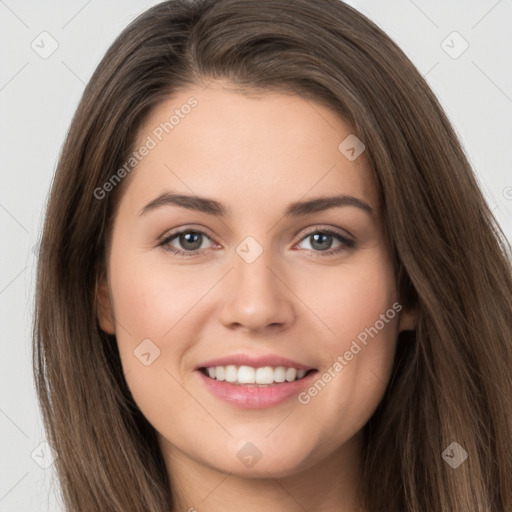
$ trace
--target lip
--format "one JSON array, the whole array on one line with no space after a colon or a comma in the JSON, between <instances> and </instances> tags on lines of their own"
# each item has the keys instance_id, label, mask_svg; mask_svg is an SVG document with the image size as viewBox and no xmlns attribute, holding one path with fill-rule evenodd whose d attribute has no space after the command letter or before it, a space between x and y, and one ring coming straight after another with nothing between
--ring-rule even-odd
<instances>
[{"instance_id":1,"label":"lip","mask_svg":"<svg viewBox=\"0 0 512 512\"><path fill-rule=\"evenodd\" d=\"M314 370L300 380L269 385L262 385L252 384L248 385L234 384L223 381L218 381L207 376L199 369L194 372L205 386L209 392L216 397L233 406L244 409L262 409L276 406L292 398L311 385L313 381L317 376L319 370Z\"/></svg>"},{"instance_id":2,"label":"lip","mask_svg":"<svg viewBox=\"0 0 512 512\"><path fill-rule=\"evenodd\" d=\"M255 357L247 354L234 354L232 355L204 362L196 366L195 370L208 367L234 365L237 366L250 366L256 368L268 366L274 367L281 366L299 369L308 370L316 369L285 357L274 355L267 355Z\"/></svg>"}]
</instances>

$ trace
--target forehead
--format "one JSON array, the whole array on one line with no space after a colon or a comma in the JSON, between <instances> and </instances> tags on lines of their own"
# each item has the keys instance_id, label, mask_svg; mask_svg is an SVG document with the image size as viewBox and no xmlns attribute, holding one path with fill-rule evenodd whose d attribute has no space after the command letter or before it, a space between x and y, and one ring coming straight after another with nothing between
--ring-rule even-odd
<instances>
[{"instance_id":1,"label":"forehead","mask_svg":"<svg viewBox=\"0 0 512 512\"><path fill-rule=\"evenodd\" d=\"M148 199L167 188L200 195L237 198L241 201L245 198L247 205L256 199L269 201L292 202L308 195L315 196L343 192L361 196L377 208L377 195L374 182L364 154L352 161L343 153L344 141L352 141L352 129L337 113L323 105L303 96L280 92L255 93L238 91L223 83L212 83L208 87L196 86L175 94L155 107L137 134L135 149L148 145L152 148L136 165L127 194Z\"/></svg>"}]
</instances>

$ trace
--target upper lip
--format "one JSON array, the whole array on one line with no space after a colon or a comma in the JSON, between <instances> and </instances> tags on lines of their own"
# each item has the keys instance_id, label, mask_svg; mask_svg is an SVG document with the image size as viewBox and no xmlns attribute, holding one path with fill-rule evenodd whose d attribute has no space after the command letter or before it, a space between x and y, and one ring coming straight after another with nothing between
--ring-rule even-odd
<instances>
[{"instance_id":1,"label":"upper lip","mask_svg":"<svg viewBox=\"0 0 512 512\"><path fill-rule=\"evenodd\" d=\"M248 366L256 368L266 367L267 366L276 367L280 366L298 369L309 370L315 368L300 363L285 357L277 355L265 355L256 357L245 354L235 354L227 356L203 362L195 367L196 370L203 368L232 365L237 366Z\"/></svg>"}]
</instances>

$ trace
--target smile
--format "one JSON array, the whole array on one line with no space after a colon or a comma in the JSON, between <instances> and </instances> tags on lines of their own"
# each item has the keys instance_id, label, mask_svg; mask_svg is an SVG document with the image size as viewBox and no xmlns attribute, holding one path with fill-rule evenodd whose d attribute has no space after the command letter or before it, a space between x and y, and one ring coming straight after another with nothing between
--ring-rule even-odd
<instances>
[{"instance_id":1,"label":"smile","mask_svg":"<svg viewBox=\"0 0 512 512\"><path fill-rule=\"evenodd\" d=\"M203 374L217 381L231 383L237 385L271 385L284 383L303 379L307 373L315 370L298 369L291 367L278 366L276 367L267 366L256 368L244 365L240 366L230 365L225 366L214 366L206 368L201 368Z\"/></svg>"},{"instance_id":2,"label":"smile","mask_svg":"<svg viewBox=\"0 0 512 512\"><path fill-rule=\"evenodd\" d=\"M211 395L232 406L244 409L261 409L270 408L289 401L311 385L319 370L313 369L299 369L281 366L275 367L256 367L228 365L227 366L203 367L198 369L194 372L200 379L202 384Z\"/></svg>"}]
</instances>

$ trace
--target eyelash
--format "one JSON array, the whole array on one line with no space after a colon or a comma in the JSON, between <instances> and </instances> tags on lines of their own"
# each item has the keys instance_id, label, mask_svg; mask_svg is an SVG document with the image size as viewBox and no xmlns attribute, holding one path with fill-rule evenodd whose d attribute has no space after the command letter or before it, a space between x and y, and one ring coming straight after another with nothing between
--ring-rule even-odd
<instances>
[{"instance_id":1,"label":"eyelash","mask_svg":"<svg viewBox=\"0 0 512 512\"><path fill-rule=\"evenodd\" d=\"M188 251L173 248L169 245L171 241L180 235L186 233L191 233L203 235L211 239L203 230L188 228L183 228L161 238L158 247L162 247L163 250L168 251L178 256L198 256L207 251L204 249L200 250ZM330 229L322 229L315 227L313 231L308 232L300 241L301 242L310 236L314 234L332 235L340 241L342 245L335 249L330 249L326 251L313 251L316 257L325 257L346 251L355 247L355 242L343 236L339 233Z\"/></svg>"}]
</instances>

